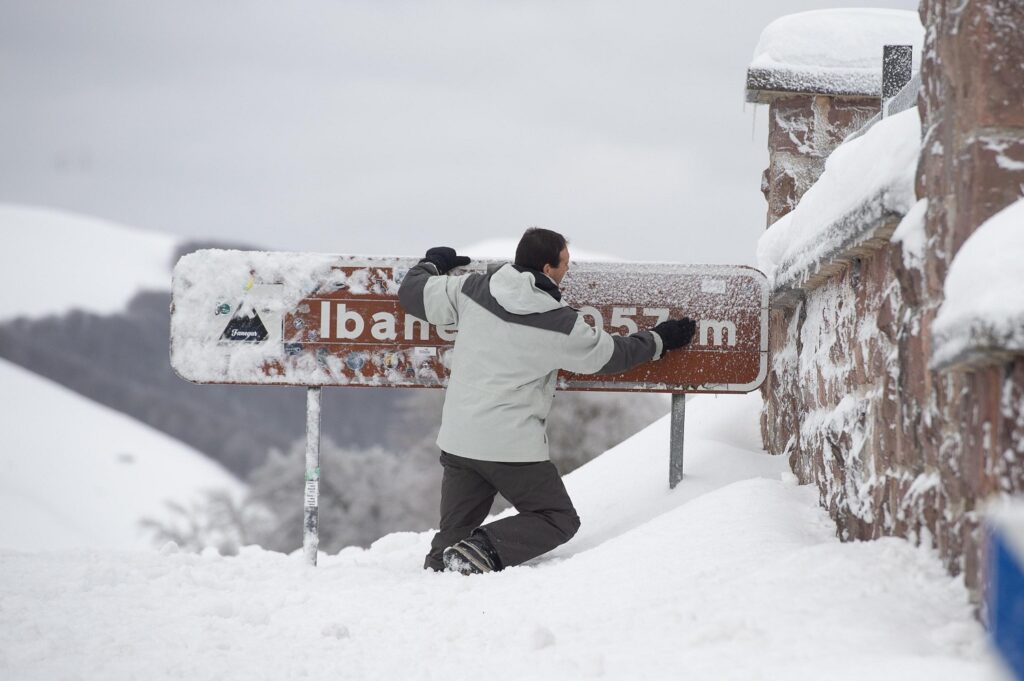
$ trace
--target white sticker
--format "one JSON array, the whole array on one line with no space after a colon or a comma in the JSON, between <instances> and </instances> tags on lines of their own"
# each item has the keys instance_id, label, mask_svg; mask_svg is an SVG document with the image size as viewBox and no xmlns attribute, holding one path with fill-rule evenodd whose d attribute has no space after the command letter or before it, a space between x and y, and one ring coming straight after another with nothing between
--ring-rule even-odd
<instances>
[{"instance_id":1,"label":"white sticker","mask_svg":"<svg viewBox=\"0 0 1024 681\"><path fill-rule=\"evenodd\" d=\"M318 506L319 486L319 479L314 480L307 480L305 486L305 508L315 508Z\"/></svg>"},{"instance_id":2,"label":"white sticker","mask_svg":"<svg viewBox=\"0 0 1024 681\"><path fill-rule=\"evenodd\" d=\"M437 356L437 347L419 346L412 348L411 354L414 361L423 361L431 359Z\"/></svg>"},{"instance_id":3,"label":"white sticker","mask_svg":"<svg viewBox=\"0 0 1024 681\"><path fill-rule=\"evenodd\" d=\"M726 284L725 280L719 279L703 279L701 283L701 289L703 293L722 294L726 294Z\"/></svg>"}]
</instances>

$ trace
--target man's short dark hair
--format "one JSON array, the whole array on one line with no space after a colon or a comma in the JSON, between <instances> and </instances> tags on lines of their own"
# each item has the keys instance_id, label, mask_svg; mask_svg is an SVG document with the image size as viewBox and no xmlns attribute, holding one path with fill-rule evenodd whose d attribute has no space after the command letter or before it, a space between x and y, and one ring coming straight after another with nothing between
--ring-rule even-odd
<instances>
[{"instance_id":1,"label":"man's short dark hair","mask_svg":"<svg viewBox=\"0 0 1024 681\"><path fill-rule=\"evenodd\" d=\"M567 246L567 239L560 234L551 230L535 227L526 229L517 247L515 257L515 264L520 266L542 271L545 264L555 268L559 267L561 251Z\"/></svg>"}]
</instances>

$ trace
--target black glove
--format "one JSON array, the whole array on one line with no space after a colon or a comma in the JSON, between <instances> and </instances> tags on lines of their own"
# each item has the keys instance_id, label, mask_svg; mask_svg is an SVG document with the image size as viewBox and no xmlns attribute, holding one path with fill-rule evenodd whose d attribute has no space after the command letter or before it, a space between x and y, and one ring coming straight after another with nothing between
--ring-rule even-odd
<instances>
[{"instance_id":1,"label":"black glove","mask_svg":"<svg viewBox=\"0 0 1024 681\"><path fill-rule=\"evenodd\" d=\"M657 333L662 338L664 350L672 350L681 348L689 344L695 334L697 326L695 321L687 317L683 317L682 319L665 321L655 326L652 330Z\"/></svg>"},{"instance_id":2,"label":"black glove","mask_svg":"<svg viewBox=\"0 0 1024 681\"><path fill-rule=\"evenodd\" d=\"M437 267L439 274L444 274L456 267L468 265L471 261L469 257L456 255L455 249L448 247L434 247L427 250L424 259L432 263Z\"/></svg>"}]
</instances>

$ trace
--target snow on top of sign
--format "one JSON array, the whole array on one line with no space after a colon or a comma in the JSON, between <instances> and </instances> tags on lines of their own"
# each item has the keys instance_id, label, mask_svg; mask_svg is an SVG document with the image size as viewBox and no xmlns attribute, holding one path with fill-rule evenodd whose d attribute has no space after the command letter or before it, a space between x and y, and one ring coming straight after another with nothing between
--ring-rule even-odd
<instances>
[{"instance_id":1,"label":"snow on top of sign","mask_svg":"<svg viewBox=\"0 0 1024 681\"><path fill-rule=\"evenodd\" d=\"M757 253L759 267L768 277L773 287L791 283L850 238L850 230L865 226L885 213L906 214L916 201L914 183L920 146L920 123L918 111L915 107L878 122L863 135L843 143L827 158L824 172L803 196L795 209L778 220L759 239Z\"/></svg>"},{"instance_id":2,"label":"snow on top of sign","mask_svg":"<svg viewBox=\"0 0 1024 681\"><path fill-rule=\"evenodd\" d=\"M858 8L810 11L784 16L770 23L761 33L748 74L748 89L755 89L862 94L879 94L881 90L881 64L884 45L913 45L915 66L923 45L924 31L916 11Z\"/></svg>"},{"instance_id":3,"label":"snow on top of sign","mask_svg":"<svg viewBox=\"0 0 1024 681\"><path fill-rule=\"evenodd\" d=\"M301 300L311 294L324 282L328 282L339 257L324 254L264 252L208 249L187 254L180 258L173 271L172 298L174 307L171 319L171 359L173 368L186 379L207 380L215 376L217 382L254 382L263 376L264 362L284 359L283 343L234 343L229 354L216 351L217 339L238 310L251 312L258 301L260 318L278 317L293 310ZM267 284L276 286L271 295L263 295L256 301L257 294L265 292ZM232 312L221 315L217 312L223 304ZM360 293L358 284L352 293Z\"/></svg>"},{"instance_id":4,"label":"snow on top of sign","mask_svg":"<svg viewBox=\"0 0 1024 681\"><path fill-rule=\"evenodd\" d=\"M996 349L1024 351L1024 231L1024 199L1019 199L983 223L964 243L953 259L944 283L944 299L933 325L936 343L933 358L936 363L948 362L973 346L990 346Z\"/></svg>"},{"instance_id":5,"label":"snow on top of sign","mask_svg":"<svg viewBox=\"0 0 1024 681\"><path fill-rule=\"evenodd\" d=\"M103 220L52 209L0 204L0 231L5 246L0 250L0 268L5 284L0 290L0 320L21 316L36 317L63 313L76 309L103 314L117 312L140 290L169 290L171 261L178 242L167 235L134 229Z\"/></svg>"},{"instance_id":6,"label":"snow on top of sign","mask_svg":"<svg viewBox=\"0 0 1024 681\"><path fill-rule=\"evenodd\" d=\"M168 512L165 502L172 501L187 505L205 489L219 489L239 497L245 486L215 462L194 449L135 420L1 359L0 380L6 398L0 413L0 468L3 472L0 487L0 548L25 550L71 548L151 548L152 537L142 532L139 522L145 518L164 519Z\"/></svg>"}]
</instances>

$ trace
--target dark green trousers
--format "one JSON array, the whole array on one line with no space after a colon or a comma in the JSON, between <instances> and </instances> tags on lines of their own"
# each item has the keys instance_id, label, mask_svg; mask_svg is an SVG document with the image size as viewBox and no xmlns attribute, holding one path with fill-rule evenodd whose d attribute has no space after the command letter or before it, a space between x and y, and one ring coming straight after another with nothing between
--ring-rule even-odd
<instances>
[{"instance_id":1,"label":"dark green trousers","mask_svg":"<svg viewBox=\"0 0 1024 681\"><path fill-rule=\"evenodd\" d=\"M443 473L440 512L440 529L433 539L423 567L443 571L442 554L445 548L467 537L478 527L488 537L500 558L502 567L515 566L543 554L564 543L574 536L580 525L580 521L555 466L550 461L521 463L505 463L475 460L442 452L440 461L444 469ZM518 514L481 526L488 514L498 492L514 506Z\"/></svg>"}]
</instances>

